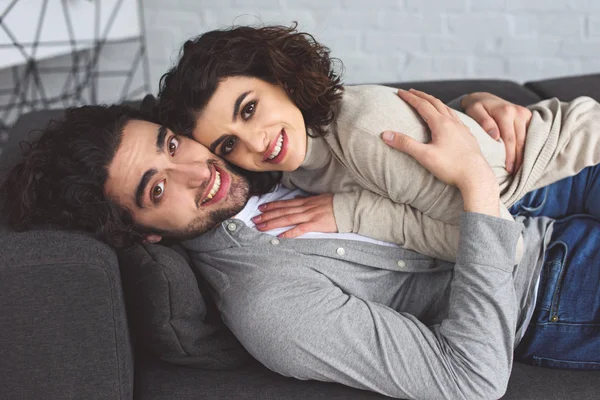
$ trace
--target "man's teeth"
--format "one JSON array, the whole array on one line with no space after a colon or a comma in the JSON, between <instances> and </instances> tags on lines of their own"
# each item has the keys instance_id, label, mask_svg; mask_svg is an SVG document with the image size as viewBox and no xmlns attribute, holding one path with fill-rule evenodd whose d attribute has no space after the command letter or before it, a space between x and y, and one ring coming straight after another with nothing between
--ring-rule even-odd
<instances>
[{"instance_id":1,"label":"man's teeth","mask_svg":"<svg viewBox=\"0 0 600 400\"><path fill-rule=\"evenodd\" d=\"M280 134L277 144L274 149L270 156L269 154L268 160L269 159L273 159L277 156L278 156L281 150L283 142L283 135Z\"/></svg>"},{"instance_id":2,"label":"man's teeth","mask_svg":"<svg viewBox=\"0 0 600 400\"><path fill-rule=\"evenodd\" d=\"M209 193L207 197L204 199L202 203L205 203L213 198L219 190L221 185L221 181L220 174L217 170L216 172L216 176L214 184L212 189Z\"/></svg>"}]
</instances>

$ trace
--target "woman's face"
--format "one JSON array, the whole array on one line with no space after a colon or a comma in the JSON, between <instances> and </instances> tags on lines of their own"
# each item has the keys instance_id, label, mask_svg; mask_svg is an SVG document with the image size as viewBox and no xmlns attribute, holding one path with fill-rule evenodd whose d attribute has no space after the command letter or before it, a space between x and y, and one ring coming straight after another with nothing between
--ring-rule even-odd
<instances>
[{"instance_id":1,"label":"woman's face","mask_svg":"<svg viewBox=\"0 0 600 400\"><path fill-rule=\"evenodd\" d=\"M198 115L193 133L193 138L233 164L245 169L255 171L293 171L301 165L306 155L307 135L303 117L299 109L288 96L281 86L272 84L257 78L237 76L227 78L221 82L202 113Z\"/></svg>"}]
</instances>

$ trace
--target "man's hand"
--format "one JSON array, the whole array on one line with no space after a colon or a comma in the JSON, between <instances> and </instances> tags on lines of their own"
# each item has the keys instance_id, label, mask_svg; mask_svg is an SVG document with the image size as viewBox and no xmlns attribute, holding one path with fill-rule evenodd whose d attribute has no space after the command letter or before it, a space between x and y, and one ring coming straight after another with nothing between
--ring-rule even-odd
<instances>
[{"instance_id":1,"label":"man's hand","mask_svg":"<svg viewBox=\"0 0 600 400\"><path fill-rule=\"evenodd\" d=\"M469 129L462 123L454 111L449 108L438 99L422 92L411 89L409 92L401 91L398 95L416 110L428 125L431 131L432 139L430 143L425 144L403 134L387 131L382 134L383 140L392 147L408 154L413 157L439 179L448 184L453 185L459 188L463 196L466 211L472 211L499 216L499 190L496 179L492 170L483 156L476 138L471 134Z\"/></svg>"},{"instance_id":2,"label":"man's hand","mask_svg":"<svg viewBox=\"0 0 600 400\"><path fill-rule=\"evenodd\" d=\"M290 226L297 225L295 227L277 236L283 238L292 238L302 235L307 232L311 232L334 233L338 231L333 212L333 194L322 194L315 196L298 198L289 200L277 201L261 205L258 209L264 213L252 219L259 231L263 231Z\"/></svg>"},{"instance_id":3,"label":"man's hand","mask_svg":"<svg viewBox=\"0 0 600 400\"><path fill-rule=\"evenodd\" d=\"M461 101L461 106L465 113L481 125L486 132L496 140L500 138L504 141L506 149L506 168L509 173L515 173L521 166L523 159L523 152L526 136L527 128L532 116L532 112L526 108L509 102L492 94L484 92L476 92L465 96Z\"/></svg>"}]
</instances>

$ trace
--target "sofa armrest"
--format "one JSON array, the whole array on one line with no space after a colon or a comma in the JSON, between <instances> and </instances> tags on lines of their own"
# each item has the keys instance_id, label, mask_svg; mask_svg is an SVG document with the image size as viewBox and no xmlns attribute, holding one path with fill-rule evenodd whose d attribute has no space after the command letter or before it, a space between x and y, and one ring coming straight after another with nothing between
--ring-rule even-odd
<instances>
[{"instance_id":1,"label":"sofa armrest","mask_svg":"<svg viewBox=\"0 0 600 400\"><path fill-rule=\"evenodd\" d=\"M31 232L0 234L0 386L6 399L131 399L133 395L133 356L129 337L117 257L111 248L88 236L78 233L59 231L29 231Z\"/></svg>"}]
</instances>

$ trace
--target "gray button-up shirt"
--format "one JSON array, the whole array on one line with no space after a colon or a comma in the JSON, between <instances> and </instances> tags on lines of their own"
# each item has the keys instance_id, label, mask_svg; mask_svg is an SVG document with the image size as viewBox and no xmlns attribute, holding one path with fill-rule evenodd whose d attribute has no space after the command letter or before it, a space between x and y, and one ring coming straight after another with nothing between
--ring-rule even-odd
<instances>
[{"instance_id":1,"label":"gray button-up shirt","mask_svg":"<svg viewBox=\"0 0 600 400\"><path fill-rule=\"evenodd\" d=\"M194 266L210 283L224 321L250 353L269 368L285 376L336 382L401 398L448 399L476 399L499 398L504 393L510 373L516 330L532 300L534 282L538 277L545 244L550 234L551 221L544 219L521 220L514 222L475 213L464 213L461 222L461 240L456 264L433 259L405 249L349 240L278 239L250 228L237 219L227 220L206 234L183 243L191 252ZM520 266L513 267L515 245L521 231L525 240L526 251Z\"/></svg>"}]
</instances>

